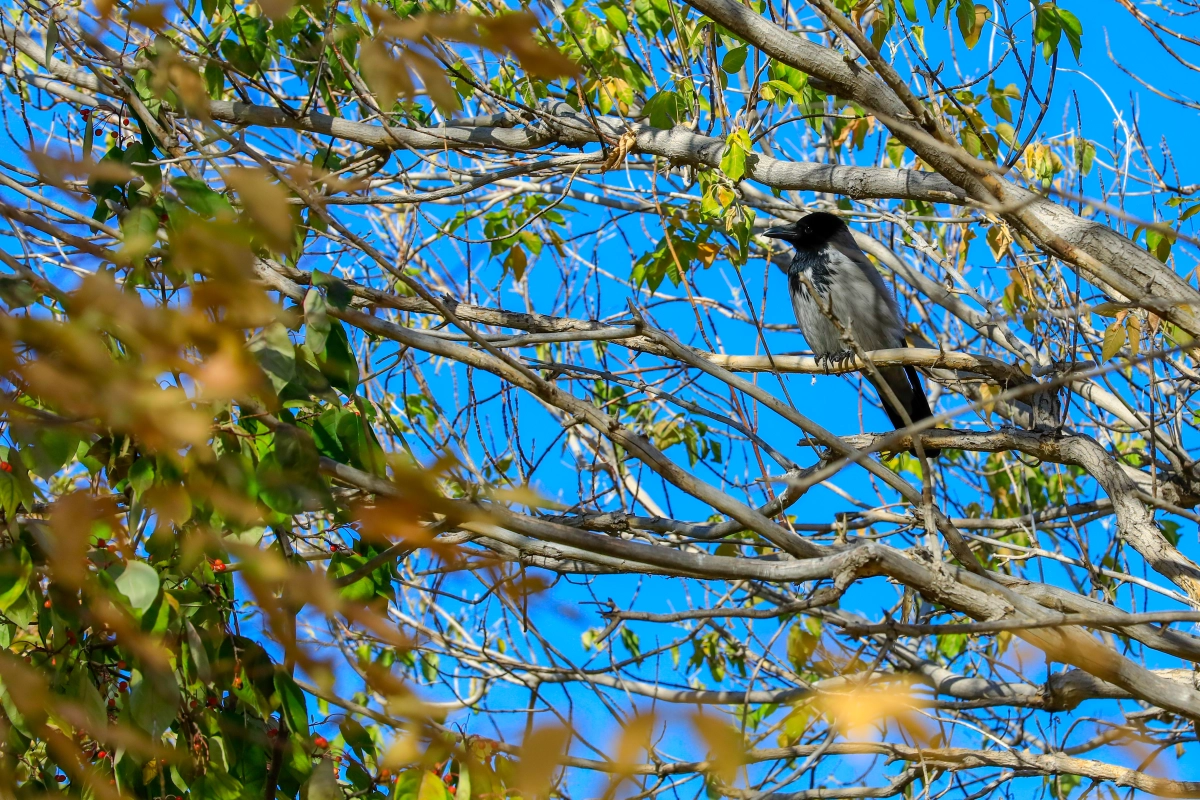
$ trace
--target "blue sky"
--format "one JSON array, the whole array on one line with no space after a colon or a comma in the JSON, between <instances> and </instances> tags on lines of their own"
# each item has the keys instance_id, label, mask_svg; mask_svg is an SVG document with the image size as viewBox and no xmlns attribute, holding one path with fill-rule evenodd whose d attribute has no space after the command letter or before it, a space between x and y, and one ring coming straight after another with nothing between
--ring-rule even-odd
<instances>
[{"instance_id":1,"label":"blue sky","mask_svg":"<svg viewBox=\"0 0 1200 800\"><path fill-rule=\"evenodd\" d=\"M1064 45L1050 110L1043 128L1044 135L1057 135L1074 125L1076 95L1086 135L1106 147L1122 122L1138 121L1146 146L1155 151L1162 136L1169 141L1182 184L1196 181L1198 154L1188 145L1196 113L1151 94L1114 65L1106 53L1106 41L1115 57L1142 76L1165 85L1191 85L1184 71L1114 3L1066 2L1084 25L1083 62L1077 66ZM529 600L530 622L576 665L594 656L583 648L581 634L604 624L594 603L611 600L619 607L657 612L686 607L704 588L693 582L676 579L623 577L562 580L552 591ZM842 434L860 431L860 412L866 431L887 428L885 415L861 398L855 382L842 378L792 375L781 380L797 407L821 425ZM792 317L781 274L755 258L741 271L746 289L727 261L694 274L694 290L701 295L757 306L766 287L765 321L790 324ZM596 249L580 249L617 278L626 278L635 258L653 245L658 233L650 221L648 236L637 219L626 218L613 222L607 213L577 202L569 220L572 233L603 227L605 233ZM617 728L594 696L574 693L574 720L590 741L602 749L610 744ZM470 263L474 281L495 285L501 272L483 245L471 246L469 259L451 242L436 247L460 279ZM841 605L876 619L899 599L897 588L878 578L854 588ZM564 291L557 269L546 255L530 267L529 292L536 309L550 314ZM703 347L693 311L684 303L652 304L657 323L691 345ZM519 742L526 722L523 713L499 713L488 719L461 713L450 719L468 731L491 736L494 721L505 739ZM799 520L824 522L853 506L833 492L818 487L791 510ZM547 497L570 502L575 499L577 467L565 456L539 476L536 486ZM674 721L660 746L673 756L702 758L703 749L690 734L686 718L693 709L675 708L663 712ZM800 445L798 431L763 411L759 433L803 465L814 461L811 451ZM530 402L522 403L522 435L543 445L558 432L557 422ZM603 281L600 298L590 294L585 305L600 317L624 314L628 290L613 281ZM729 353L761 352L752 327L721 319L720 334ZM994 262L980 239L971 251L969 280L994 296ZM875 505L875 489L860 470L850 470L833 481L847 493ZM773 353L805 350L803 339L795 332L767 331L767 342ZM932 61L950 60L946 32L929 25L925 40ZM530 700L526 689L511 689L489 698L489 705L518 711ZM435 391L451 410L458 387L449 369L442 369L433 380ZM728 457L727 476L740 479L756 478L757 468L736 451ZM709 510L676 495L670 511L678 518L702 519ZM643 665L641 675L649 679L676 671L668 653ZM989 34L965 60L964 78L979 73L989 45ZM523 308L523 292L506 278L499 298L505 307ZM461 576L448 579L442 589L471 595L479 592L479 584ZM631 626L642 635L642 651L652 650L665 632L650 626ZM1186 554L1197 557L1195 528L1187 523L1180 545ZM858 767L846 759L827 780L851 781ZM1155 211L1148 199L1132 197L1128 209L1149 219ZM495 403L486 421L499 440L507 434ZM1075 715L1041 715L1046 729L1065 728ZM477 393L483 397L498 388L491 377L475 373ZM1022 82L1011 62L996 72L997 83ZM1089 534L1098 542L1112 536L1111 529L1096 523ZM1181 244L1176 250L1184 273L1195 265ZM597 787L597 778L578 778L579 796ZM759 383L780 395L780 380L762 375ZM1057 583L1063 576L1049 566L1041 579ZM1149 608L1172 607L1169 602L1149 594ZM1025 672L1032 680L1044 677L1035 661ZM1088 193L1098 192L1098 170L1089 178ZM777 621L762 621L755 630L773 632ZM959 425L984 424L972 414L957 421ZM594 287L571 286L568 293L593 293ZM1047 65L1038 56L1038 75L1045 77ZM682 295L667 282L661 294ZM613 173L612 183L623 186L625 176ZM626 651L617 643L613 654L623 658ZM711 676L703 669L699 677L712 686ZM433 688L428 695L436 699L445 695ZM954 50L963 54L962 40L956 40ZM683 461L682 447L670 453ZM72 111L61 106L54 113L66 115ZM651 491L662 498L657 481ZM312 259L305 267L322 267ZM871 159L874 147L861 154ZM620 693L606 693L621 702ZM880 782L878 773L866 782Z\"/></svg>"}]
</instances>

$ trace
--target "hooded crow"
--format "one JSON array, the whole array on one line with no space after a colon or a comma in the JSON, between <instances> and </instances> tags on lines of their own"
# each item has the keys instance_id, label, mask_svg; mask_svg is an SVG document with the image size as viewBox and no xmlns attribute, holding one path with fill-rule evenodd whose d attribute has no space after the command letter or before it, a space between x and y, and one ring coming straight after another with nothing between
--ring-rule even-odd
<instances>
[{"instance_id":1,"label":"hooded crow","mask_svg":"<svg viewBox=\"0 0 1200 800\"><path fill-rule=\"evenodd\" d=\"M787 271L790 296L800 329L816 357L827 365L854 356L843 338L848 335L864 351L906 347L900 315L894 298L876 269L857 245L847 225L835 215L816 211L788 225L769 228L762 235L791 244L796 251ZM878 377L870 372L863 373L876 389L891 423L898 429L933 415L916 371L912 366L878 368ZM898 409L881 384L879 376L899 404ZM926 454L937 457L939 450L926 448Z\"/></svg>"}]
</instances>

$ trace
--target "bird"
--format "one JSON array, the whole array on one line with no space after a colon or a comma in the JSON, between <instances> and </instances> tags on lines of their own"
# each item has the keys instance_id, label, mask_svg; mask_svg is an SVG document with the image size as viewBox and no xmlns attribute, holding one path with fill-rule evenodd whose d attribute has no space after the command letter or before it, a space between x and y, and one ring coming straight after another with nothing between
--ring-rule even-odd
<instances>
[{"instance_id":1,"label":"bird","mask_svg":"<svg viewBox=\"0 0 1200 800\"><path fill-rule=\"evenodd\" d=\"M790 224L768 228L762 235L791 245L796 250L787 271L790 297L799 327L815 356L827 368L855 357L843 337L848 335L864 351L906 347L900 314L894 297L875 268L855 242L851 231L841 218L826 212L812 212ZM897 430L933 415L915 368L907 366L877 367L878 378L872 370L863 373L876 389L889 420ZM927 456L936 457L940 451L935 448L924 448ZM899 403L897 408L879 378Z\"/></svg>"}]
</instances>

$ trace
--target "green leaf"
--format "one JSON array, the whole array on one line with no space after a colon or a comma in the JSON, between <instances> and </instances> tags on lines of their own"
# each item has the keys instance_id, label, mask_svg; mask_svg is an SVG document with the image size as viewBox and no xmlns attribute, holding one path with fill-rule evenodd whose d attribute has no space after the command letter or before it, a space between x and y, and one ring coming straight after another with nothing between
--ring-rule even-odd
<instances>
[{"instance_id":1,"label":"green leaf","mask_svg":"<svg viewBox=\"0 0 1200 800\"><path fill-rule=\"evenodd\" d=\"M87 161L91 156L94 144L94 128L90 119L84 122L83 140L82 149L82 160Z\"/></svg>"},{"instance_id":2,"label":"green leaf","mask_svg":"<svg viewBox=\"0 0 1200 800\"><path fill-rule=\"evenodd\" d=\"M21 500L21 492L16 479L9 471L0 471L0 507L4 512L6 519L12 519L17 510Z\"/></svg>"},{"instance_id":3,"label":"green leaf","mask_svg":"<svg viewBox=\"0 0 1200 800\"><path fill-rule=\"evenodd\" d=\"M1077 138L1075 142L1075 152L1076 164L1083 176L1087 176L1091 170L1095 155L1096 150L1094 145L1091 141Z\"/></svg>"},{"instance_id":4,"label":"green leaf","mask_svg":"<svg viewBox=\"0 0 1200 800\"><path fill-rule=\"evenodd\" d=\"M86 714L91 725L104 725L107 720L107 716L105 702L91 678L89 669L84 664L73 672L68 694L78 702Z\"/></svg>"},{"instance_id":5,"label":"green leaf","mask_svg":"<svg viewBox=\"0 0 1200 800\"><path fill-rule=\"evenodd\" d=\"M52 10L50 21L48 25L45 41L44 66L49 70L59 38L59 28L57 20L55 19Z\"/></svg>"},{"instance_id":6,"label":"green leaf","mask_svg":"<svg viewBox=\"0 0 1200 800\"><path fill-rule=\"evenodd\" d=\"M204 774L192 782L188 795L192 797L212 798L210 800L239 800L250 795L243 793L243 785L236 779L217 767L210 764Z\"/></svg>"},{"instance_id":7,"label":"green leaf","mask_svg":"<svg viewBox=\"0 0 1200 800\"><path fill-rule=\"evenodd\" d=\"M626 33L629 29L629 21L627 15L620 5L610 5L603 8L602 10L609 23L615 28L622 33Z\"/></svg>"},{"instance_id":8,"label":"green leaf","mask_svg":"<svg viewBox=\"0 0 1200 800\"><path fill-rule=\"evenodd\" d=\"M159 576L156 570L145 562L137 561L130 561L115 582L118 589L129 601L132 607L141 613L149 608L158 594L160 585Z\"/></svg>"},{"instance_id":9,"label":"green leaf","mask_svg":"<svg viewBox=\"0 0 1200 800\"><path fill-rule=\"evenodd\" d=\"M978 135L970 127L964 127L961 132L960 137L964 148L971 156L978 157L982 152L982 142Z\"/></svg>"},{"instance_id":10,"label":"green leaf","mask_svg":"<svg viewBox=\"0 0 1200 800\"><path fill-rule=\"evenodd\" d=\"M432 771L426 770L422 776L419 788L417 793L416 800L449 800L449 796L445 784L441 778Z\"/></svg>"},{"instance_id":11,"label":"green leaf","mask_svg":"<svg viewBox=\"0 0 1200 800\"><path fill-rule=\"evenodd\" d=\"M135 461L129 470L128 477L131 486L138 496L147 490L153 483L155 475L154 461L149 458L143 457Z\"/></svg>"},{"instance_id":12,"label":"green leaf","mask_svg":"<svg viewBox=\"0 0 1200 800\"><path fill-rule=\"evenodd\" d=\"M975 3L963 0L959 0L956 6L955 11L959 30L964 39L968 39L974 32L976 28L976 24Z\"/></svg>"},{"instance_id":13,"label":"green leaf","mask_svg":"<svg viewBox=\"0 0 1200 800\"><path fill-rule=\"evenodd\" d=\"M913 25L912 32L923 55L927 56L925 44L925 31L924 26Z\"/></svg>"},{"instance_id":14,"label":"green leaf","mask_svg":"<svg viewBox=\"0 0 1200 800\"><path fill-rule=\"evenodd\" d=\"M64 427L50 427L34 428L24 423L10 425L14 440L21 444L20 454L24 462L34 474L48 480L58 472L76 453L80 439L79 435L72 429Z\"/></svg>"},{"instance_id":15,"label":"green leaf","mask_svg":"<svg viewBox=\"0 0 1200 800\"><path fill-rule=\"evenodd\" d=\"M359 722L349 717L345 717L339 725L340 730L345 741L365 759L368 755L375 757L375 745L369 733Z\"/></svg>"},{"instance_id":16,"label":"green leaf","mask_svg":"<svg viewBox=\"0 0 1200 800\"><path fill-rule=\"evenodd\" d=\"M743 45L730 49L723 58L721 64L721 68L727 73L733 74L739 71L743 66L747 58L748 50L748 45Z\"/></svg>"},{"instance_id":17,"label":"green leaf","mask_svg":"<svg viewBox=\"0 0 1200 800\"><path fill-rule=\"evenodd\" d=\"M1081 39L1083 30L1080 22L1074 14L1062 7L1057 7L1056 11L1062 32L1066 35L1076 61L1078 64L1081 51Z\"/></svg>"},{"instance_id":18,"label":"green leaf","mask_svg":"<svg viewBox=\"0 0 1200 800\"><path fill-rule=\"evenodd\" d=\"M276 693L276 699L280 706L281 714L285 720L289 730L295 735L307 738L309 734L307 707L304 694L291 677L281 669L277 668L274 675L274 685Z\"/></svg>"},{"instance_id":19,"label":"green leaf","mask_svg":"<svg viewBox=\"0 0 1200 800\"><path fill-rule=\"evenodd\" d=\"M820 626L813 630L810 625L806 626L798 622L794 623L789 633L787 643L787 652L788 658L794 669L798 671L804 671L820 640Z\"/></svg>"},{"instance_id":20,"label":"green leaf","mask_svg":"<svg viewBox=\"0 0 1200 800\"><path fill-rule=\"evenodd\" d=\"M937 647L939 652L948 660L952 660L962 652L966 645L968 637L964 632L959 634L943 634L937 638Z\"/></svg>"},{"instance_id":21,"label":"green leaf","mask_svg":"<svg viewBox=\"0 0 1200 800\"><path fill-rule=\"evenodd\" d=\"M281 323L275 322L267 326L250 343L248 349L255 357L277 393L296 376L296 353L287 330Z\"/></svg>"},{"instance_id":22,"label":"green leaf","mask_svg":"<svg viewBox=\"0 0 1200 800\"><path fill-rule=\"evenodd\" d=\"M654 128L669 129L682 120L686 119L689 111L688 106L677 92L669 90L663 90L652 96L643 106L643 113Z\"/></svg>"},{"instance_id":23,"label":"green leaf","mask_svg":"<svg viewBox=\"0 0 1200 800\"><path fill-rule=\"evenodd\" d=\"M232 217L234 213L229 201L221 194L211 189L202 181L187 177L179 177L171 180L170 184L183 204L190 209L205 218L213 218L224 214Z\"/></svg>"},{"instance_id":24,"label":"green leaf","mask_svg":"<svg viewBox=\"0 0 1200 800\"><path fill-rule=\"evenodd\" d=\"M348 585L340 588L339 593L346 600L358 603L364 603L374 599L377 593L378 586L372 576L368 574ZM343 577L352 573L366 563L367 557L357 553L343 553L339 552L330 559L328 576L335 579Z\"/></svg>"},{"instance_id":25,"label":"green leaf","mask_svg":"<svg viewBox=\"0 0 1200 800\"><path fill-rule=\"evenodd\" d=\"M310 288L305 296L303 304L306 328L306 334L305 341L314 354L319 354L324 352L330 328L328 313L328 308L325 298L317 288Z\"/></svg>"},{"instance_id":26,"label":"green leaf","mask_svg":"<svg viewBox=\"0 0 1200 800\"><path fill-rule=\"evenodd\" d=\"M25 307L34 303L40 295L26 280L12 276L0 276L0 297L11 310Z\"/></svg>"},{"instance_id":27,"label":"green leaf","mask_svg":"<svg viewBox=\"0 0 1200 800\"><path fill-rule=\"evenodd\" d=\"M1062 33L1061 22L1057 8L1048 2L1037 7L1034 28L1034 36L1035 42L1043 44L1043 57L1048 61L1056 50Z\"/></svg>"},{"instance_id":28,"label":"green leaf","mask_svg":"<svg viewBox=\"0 0 1200 800\"><path fill-rule=\"evenodd\" d=\"M317 363L320 370L333 387L350 396L354 394L359 380L359 371L358 364L350 345L345 329L340 321L332 320L326 342L325 352L317 355Z\"/></svg>"},{"instance_id":29,"label":"green leaf","mask_svg":"<svg viewBox=\"0 0 1200 800\"><path fill-rule=\"evenodd\" d=\"M5 613L25 595L33 569L31 559L26 549L18 544L16 548L10 548L0 551L0 612Z\"/></svg>"},{"instance_id":30,"label":"green leaf","mask_svg":"<svg viewBox=\"0 0 1200 800\"><path fill-rule=\"evenodd\" d=\"M150 734L153 740L158 740L177 715L180 696L179 687L170 673L154 673L143 676L138 670L134 670L131 676L130 712L134 723Z\"/></svg>"},{"instance_id":31,"label":"green leaf","mask_svg":"<svg viewBox=\"0 0 1200 800\"><path fill-rule=\"evenodd\" d=\"M911 23L916 22L918 18L915 6L914 0L900 0L900 5L907 20Z\"/></svg>"},{"instance_id":32,"label":"green leaf","mask_svg":"<svg viewBox=\"0 0 1200 800\"><path fill-rule=\"evenodd\" d=\"M721 170L732 180L736 182L741 180L746 174L747 157L753 147L746 129L736 129L727 139L720 163Z\"/></svg>"},{"instance_id":33,"label":"green leaf","mask_svg":"<svg viewBox=\"0 0 1200 800\"><path fill-rule=\"evenodd\" d=\"M1180 523L1168 520L1159 520L1157 524L1165 538L1174 546L1178 546L1180 539Z\"/></svg>"},{"instance_id":34,"label":"green leaf","mask_svg":"<svg viewBox=\"0 0 1200 800\"><path fill-rule=\"evenodd\" d=\"M340 310L344 310L349 307L353 298L353 293L350 287L344 281L329 274L314 270L311 277L312 286L324 289L329 304Z\"/></svg>"}]
</instances>

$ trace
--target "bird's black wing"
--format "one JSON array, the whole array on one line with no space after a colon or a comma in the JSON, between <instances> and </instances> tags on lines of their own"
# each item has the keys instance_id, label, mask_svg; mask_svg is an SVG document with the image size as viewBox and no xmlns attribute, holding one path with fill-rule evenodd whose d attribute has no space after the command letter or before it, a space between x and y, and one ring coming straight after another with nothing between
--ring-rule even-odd
<instances>
[{"instance_id":1,"label":"bird's black wing","mask_svg":"<svg viewBox=\"0 0 1200 800\"><path fill-rule=\"evenodd\" d=\"M835 249L855 264L867 277L872 284L887 301L895 313L897 319L899 319L898 308L893 294L887 286L879 272L871 262L865 253L858 247L849 228L841 231L829 241L829 246Z\"/></svg>"}]
</instances>

